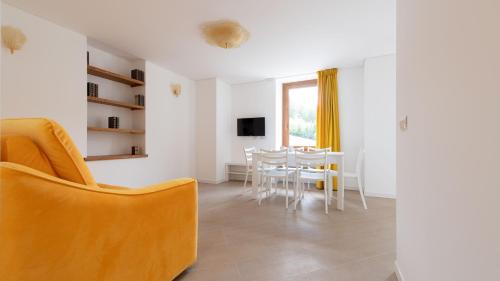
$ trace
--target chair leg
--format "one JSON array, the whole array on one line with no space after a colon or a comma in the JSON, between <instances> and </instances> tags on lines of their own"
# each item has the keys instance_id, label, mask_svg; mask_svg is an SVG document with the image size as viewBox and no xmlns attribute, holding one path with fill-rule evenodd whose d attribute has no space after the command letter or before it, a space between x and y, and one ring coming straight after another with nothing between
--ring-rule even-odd
<instances>
[{"instance_id":1,"label":"chair leg","mask_svg":"<svg viewBox=\"0 0 500 281\"><path fill-rule=\"evenodd\" d=\"M273 179L271 179L270 185L268 187L268 196L270 197L272 193L272 189L275 183L275 180Z\"/></svg>"},{"instance_id":2,"label":"chair leg","mask_svg":"<svg viewBox=\"0 0 500 281\"><path fill-rule=\"evenodd\" d=\"M328 204L330 205L332 204L333 192L333 178L332 176L328 176L327 179L327 183L324 184L328 187L328 190L329 196L328 200Z\"/></svg>"},{"instance_id":3,"label":"chair leg","mask_svg":"<svg viewBox=\"0 0 500 281\"><path fill-rule=\"evenodd\" d=\"M365 210L367 209L367 206L366 201L364 195L364 190L361 183L361 179L359 175L357 177L358 187L361 199Z\"/></svg>"},{"instance_id":4,"label":"chair leg","mask_svg":"<svg viewBox=\"0 0 500 281\"><path fill-rule=\"evenodd\" d=\"M263 179L261 176L260 182L257 186L257 196L258 204L260 207L261 203L261 187L263 184Z\"/></svg>"},{"instance_id":5,"label":"chair leg","mask_svg":"<svg viewBox=\"0 0 500 281\"><path fill-rule=\"evenodd\" d=\"M294 189L293 190L293 210L297 210L297 195L299 187L300 186L295 185Z\"/></svg>"},{"instance_id":6,"label":"chair leg","mask_svg":"<svg viewBox=\"0 0 500 281\"><path fill-rule=\"evenodd\" d=\"M244 190L246 190L246 187L249 174L249 172L247 169L244 183Z\"/></svg>"},{"instance_id":7,"label":"chair leg","mask_svg":"<svg viewBox=\"0 0 500 281\"><path fill-rule=\"evenodd\" d=\"M266 191L266 198L269 198L271 193L271 189L273 184L273 179L272 176L269 180Z\"/></svg>"},{"instance_id":8,"label":"chair leg","mask_svg":"<svg viewBox=\"0 0 500 281\"><path fill-rule=\"evenodd\" d=\"M329 203L328 205L329 198L328 191L328 187L325 181L324 186L325 202L324 200L325 208L325 214L328 214L328 207Z\"/></svg>"},{"instance_id":9,"label":"chair leg","mask_svg":"<svg viewBox=\"0 0 500 281\"><path fill-rule=\"evenodd\" d=\"M286 202L286 208L287 210L289 205L288 192L288 185L286 181L285 186L285 194L286 200L285 198Z\"/></svg>"},{"instance_id":10,"label":"chair leg","mask_svg":"<svg viewBox=\"0 0 500 281\"><path fill-rule=\"evenodd\" d=\"M304 195L305 189L304 185L301 185L300 188L300 198L301 200L304 199Z\"/></svg>"}]
</instances>

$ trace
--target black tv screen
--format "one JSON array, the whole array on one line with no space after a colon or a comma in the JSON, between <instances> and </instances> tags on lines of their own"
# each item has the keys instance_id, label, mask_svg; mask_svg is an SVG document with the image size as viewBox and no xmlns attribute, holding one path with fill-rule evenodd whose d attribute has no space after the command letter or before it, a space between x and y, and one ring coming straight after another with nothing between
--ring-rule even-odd
<instances>
[{"instance_id":1,"label":"black tv screen","mask_svg":"<svg viewBox=\"0 0 500 281\"><path fill-rule=\"evenodd\" d=\"M240 136L265 136L265 117L259 117L257 118L241 118L237 119L237 135Z\"/></svg>"}]
</instances>

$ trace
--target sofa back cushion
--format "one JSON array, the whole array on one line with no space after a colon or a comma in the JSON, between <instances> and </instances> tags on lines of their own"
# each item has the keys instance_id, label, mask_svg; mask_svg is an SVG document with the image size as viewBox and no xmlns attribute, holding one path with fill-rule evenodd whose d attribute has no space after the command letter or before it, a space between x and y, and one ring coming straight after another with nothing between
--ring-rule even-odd
<instances>
[{"instance_id":1,"label":"sofa back cushion","mask_svg":"<svg viewBox=\"0 0 500 281\"><path fill-rule=\"evenodd\" d=\"M81 155L74 143L63 127L51 120L43 118L26 118L22 119L5 119L0 122L0 130L2 138L11 137L18 137L20 136L29 138L45 155L54 171L57 176L63 179L80 184L97 186L97 185Z\"/></svg>"},{"instance_id":2,"label":"sofa back cushion","mask_svg":"<svg viewBox=\"0 0 500 281\"><path fill-rule=\"evenodd\" d=\"M22 136L6 136L1 139L2 146L1 147L1 161L16 163L35 169L53 176L57 176L50 162L44 152L40 150L38 146L28 137Z\"/></svg>"}]
</instances>

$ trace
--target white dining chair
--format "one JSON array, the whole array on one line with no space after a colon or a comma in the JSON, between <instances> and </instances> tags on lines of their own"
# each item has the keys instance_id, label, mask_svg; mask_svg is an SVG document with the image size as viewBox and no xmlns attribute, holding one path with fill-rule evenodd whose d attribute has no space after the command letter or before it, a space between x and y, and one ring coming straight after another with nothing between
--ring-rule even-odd
<instances>
[{"instance_id":1,"label":"white dining chair","mask_svg":"<svg viewBox=\"0 0 500 281\"><path fill-rule=\"evenodd\" d=\"M254 147L244 147L244 154L246 162L245 180L244 183L244 191L246 191L246 187L249 175L252 171L252 155L256 150L256 148Z\"/></svg>"},{"instance_id":2,"label":"white dining chair","mask_svg":"<svg viewBox=\"0 0 500 281\"><path fill-rule=\"evenodd\" d=\"M304 196L304 184L312 182L314 183L321 180L325 182L324 195L325 213L328 214L329 196L328 187L327 183L329 178L329 168L327 155L328 149L316 149L312 151L295 151L296 173L296 182L294 196L294 209L296 209L297 204ZM318 165L324 167L324 169L317 169Z\"/></svg>"},{"instance_id":3,"label":"white dining chair","mask_svg":"<svg viewBox=\"0 0 500 281\"><path fill-rule=\"evenodd\" d=\"M365 210L367 209L367 206L366 201L364 195L364 190L361 179L361 171L364 159L364 149L360 149L358 153L356 163L356 167L354 172L344 172L344 179L347 178L352 178L356 179L357 184L362 203ZM330 182L332 182L332 177L338 175L337 171L331 170L330 169L329 178Z\"/></svg>"},{"instance_id":4,"label":"white dining chair","mask_svg":"<svg viewBox=\"0 0 500 281\"><path fill-rule=\"evenodd\" d=\"M289 180L292 175L296 172L292 169L289 169L288 164L288 150L262 150L261 161L259 164L260 166L260 174L262 178L261 182L258 186L257 194L258 200L258 204L260 205L263 198L261 194L266 193L269 198L272 192L273 180L276 180L276 189L277 187L277 182L282 179L285 190L285 205L288 209L288 198Z\"/></svg>"},{"instance_id":5,"label":"white dining chair","mask_svg":"<svg viewBox=\"0 0 500 281\"><path fill-rule=\"evenodd\" d=\"M344 178L355 178L357 182L359 192L365 211L367 207L366 201L364 195L364 188L361 181L361 171L364 159L364 150L363 148L359 150L357 157L356 167L354 172L344 172Z\"/></svg>"},{"instance_id":6,"label":"white dining chair","mask_svg":"<svg viewBox=\"0 0 500 281\"><path fill-rule=\"evenodd\" d=\"M300 147L296 150L303 151L322 151L331 152L331 148L329 147L325 148L307 147ZM310 181L309 183L308 181L306 186L308 191L310 190ZM324 184L326 185L326 181ZM330 171L329 169L328 171ZM313 184L315 184L314 182Z\"/></svg>"}]
</instances>

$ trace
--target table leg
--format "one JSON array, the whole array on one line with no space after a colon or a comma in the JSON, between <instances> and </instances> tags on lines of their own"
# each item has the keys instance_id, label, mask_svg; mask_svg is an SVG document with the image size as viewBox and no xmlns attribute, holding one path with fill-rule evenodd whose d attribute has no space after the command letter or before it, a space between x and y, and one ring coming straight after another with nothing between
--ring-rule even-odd
<instances>
[{"instance_id":1,"label":"table leg","mask_svg":"<svg viewBox=\"0 0 500 281\"><path fill-rule=\"evenodd\" d=\"M228 182L229 180L229 174L230 168L228 164L225 164L225 182Z\"/></svg>"},{"instance_id":2,"label":"table leg","mask_svg":"<svg viewBox=\"0 0 500 281\"><path fill-rule=\"evenodd\" d=\"M344 157L341 157L338 162L337 164L338 180L338 185L337 204L337 209L342 210L344 210Z\"/></svg>"},{"instance_id":3,"label":"table leg","mask_svg":"<svg viewBox=\"0 0 500 281\"><path fill-rule=\"evenodd\" d=\"M258 161L259 161L258 156L257 154L253 154L252 159L252 191L253 195L257 200L257 193L260 176L257 165Z\"/></svg>"}]
</instances>

